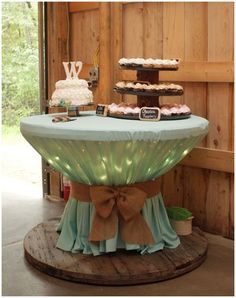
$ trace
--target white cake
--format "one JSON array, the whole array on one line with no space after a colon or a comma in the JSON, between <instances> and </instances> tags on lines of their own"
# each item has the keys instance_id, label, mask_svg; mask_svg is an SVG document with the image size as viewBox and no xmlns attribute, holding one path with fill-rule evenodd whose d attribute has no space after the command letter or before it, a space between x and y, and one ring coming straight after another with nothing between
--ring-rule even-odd
<instances>
[{"instance_id":1,"label":"white cake","mask_svg":"<svg viewBox=\"0 0 236 298\"><path fill-rule=\"evenodd\" d=\"M88 88L88 84L86 80L79 79L78 76L82 68L82 62L79 61L75 62L70 62L71 67L69 71L69 62L62 62L66 73L66 80L61 80L55 83L56 90L52 93L52 98L49 102L50 106L75 105L75 106L82 105L86 105L93 102L93 96L92 92ZM78 71L75 67L79 67Z\"/></svg>"}]
</instances>

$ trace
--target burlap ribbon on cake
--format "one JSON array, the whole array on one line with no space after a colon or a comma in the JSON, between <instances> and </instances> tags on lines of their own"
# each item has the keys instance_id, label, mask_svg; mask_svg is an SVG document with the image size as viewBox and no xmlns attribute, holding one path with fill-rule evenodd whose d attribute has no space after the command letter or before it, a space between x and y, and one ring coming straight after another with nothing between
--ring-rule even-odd
<instances>
[{"instance_id":1,"label":"burlap ribbon on cake","mask_svg":"<svg viewBox=\"0 0 236 298\"><path fill-rule=\"evenodd\" d=\"M73 181L71 181L71 197L83 202L92 202L95 207L95 213L93 218L92 227L89 236L89 240L94 242L110 239L114 237L117 231L119 225L122 240L128 243L144 245L147 244L153 244L154 240L152 234L148 225L140 212L144 205L145 200L156 195L159 191L159 180L150 181L123 186L114 187L112 186L91 186Z\"/></svg>"}]
</instances>

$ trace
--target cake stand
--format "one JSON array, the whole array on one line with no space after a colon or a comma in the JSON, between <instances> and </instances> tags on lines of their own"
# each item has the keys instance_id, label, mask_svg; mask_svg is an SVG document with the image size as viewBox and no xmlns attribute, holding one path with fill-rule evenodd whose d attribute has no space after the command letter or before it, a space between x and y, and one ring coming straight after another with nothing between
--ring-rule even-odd
<instances>
[{"instance_id":1,"label":"cake stand","mask_svg":"<svg viewBox=\"0 0 236 298\"><path fill-rule=\"evenodd\" d=\"M59 106L51 107L50 108L49 103L47 103L48 111L51 114L55 113L66 112L67 108L66 106ZM94 102L91 102L87 104L76 105L77 108L78 106L78 113L80 110L80 108L92 106L94 105Z\"/></svg>"},{"instance_id":2,"label":"cake stand","mask_svg":"<svg viewBox=\"0 0 236 298\"><path fill-rule=\"evenodd\" d=\"M153 282L172 278L192 270L198 266L205 260L207 251L207 242L201 230L195 229L191 235L179 238L171 227L166 212L161 194L161 186L158 184L155 196L146 200L141 210L141 215L148 225L154 238L154 244L148 245L142 245L126 242L120 237L120 227L118 226L114 237L94 244L88 240L93 222L95 207L91 202L82 202L71 196L68 201L61 219L56 219L42 223L32 229L26 236L24 240L25 257L34 267L48 274L56 277L73 281L95 284L118 285L128 285ZM54 169L60 172L71 180L85 184L89 187L96 185L103 185L112 189L124 185L128 186L134 183L151 181L161 176L167 172L183 158L208 132L208 120L193 115L189 119L181 120L151 122L127 120L96 116L94 112L81 112L81 116L74 121L53 123L51 115L43 115L28 117L21 120L21 132L26 139ZM132 204L136 206L136 196Z\"/></svg>"},{"instance_id":3,"label":"cake stand","mask_svg":"<svg viewBox=\"0 0 236 298\"><path fill-rule=\"evenodd\" d=\"M134 90L131 91L119 89L120 88L114 88L115 91L122 94L126 94L137 95L137 106L141 108L142 107L146 106L147 107L159 107L160 105L159 100L159 96L178 96L183 94L183 91L168 91L166 90L159 93L157 92L144 91L142 92ZM132 70L137 71L137 81L141 81L148 82L151 84L158 84L159 82L159 72L162 71L176 71L178 70L178 66L174 67L170 67L166 66L152 68L137 66L124 65L119 68L126 70ZM183 118L180 115L179 119ZM172 118L175 119L176 121L176 118Z\"/></svg>"}]
</instances>

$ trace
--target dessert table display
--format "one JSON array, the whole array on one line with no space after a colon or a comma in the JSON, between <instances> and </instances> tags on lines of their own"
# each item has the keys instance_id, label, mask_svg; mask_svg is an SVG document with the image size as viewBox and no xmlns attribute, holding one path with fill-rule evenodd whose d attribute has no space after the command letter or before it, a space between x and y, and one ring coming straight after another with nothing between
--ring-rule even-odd
<instances>
[{"instance_id":1,"label":"dessert table display","mask_svg":"<svg viewBox=\"0 0 236 298\"><path fill-rule=\"evenodd\" d=\"M42 115L25 118L21 120L21 132L26 139L42 156L53 167L71 180L72 188L71 195L60 221L56 220L40 224L27 234L24 241L26 259L37 268L49 274L65 279L100 284L135 284L163 280L185 273L199 266L206 256L207 242L200 231L194 231L192 235L179 238L171 227L166 212L160 190L158 177L164 174L180 161L208 132L208 120L192 115L188 119L154 122L135 120L128 120L96 116L94 112L83 112L80 116L69 122L52 122L54 115Z\"/></svg>"}]
</instances>

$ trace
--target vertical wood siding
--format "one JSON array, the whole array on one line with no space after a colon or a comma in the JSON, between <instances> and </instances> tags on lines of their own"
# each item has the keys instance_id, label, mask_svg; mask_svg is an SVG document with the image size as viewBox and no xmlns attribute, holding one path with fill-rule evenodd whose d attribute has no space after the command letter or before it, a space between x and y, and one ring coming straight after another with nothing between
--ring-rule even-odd
<instances>
[{"instance_id":1,"label":"vertical wood siding","mask_svg":"<svg viewBox=\"0 0 236 298\"><path fill-rule=\"evenodd\" d=\"M160 102L178 102L185 103L190 106L194 114L207 118L210 122L208 136L198 145L204 148L214 149L213 154L223 150L232 156L233 146L233 65L234 39L233 32L234 26L234 3L224 2L194 2L130 3L78 3L68 3L70 36L69 54L71 59L83 61L85 65L82 77L88 77L88 70L93 64L93 57L100 42L100 84L95 90L95 101L112 102L118 102L122 100L122 96L113 93L112 88L117 81L123 79L135 79L135 73L127 71L121 71L118 66L118 60L122 57L141 57L180 58L182 62L179 72L161 74L161 79L165 81L171 81L181 84L184 88L184 95L177 97L162 97ZM233 173L201 168L201 159L197 167L180 164L162 178L162 191L167 206L173 205L184 206L193 211L195 218L195 224L199 225L202 229L228 237L233 237ZM49 35L54 35L55 47L58 42L56 36L61 33L64 38L67 31L65 22L66 18L59 10L60 17L65 19L53 24L54 31L50 30ZM64 74L60 72L55 76L57 67L50 72L50 82L58 80L59 73L64 79ZM124 96L123 100L130 102L136 102L135 96ZM53 3L53 7L60 4ZM56 54L51 52L51 56Z\"/></svg>"}]
</instances>

